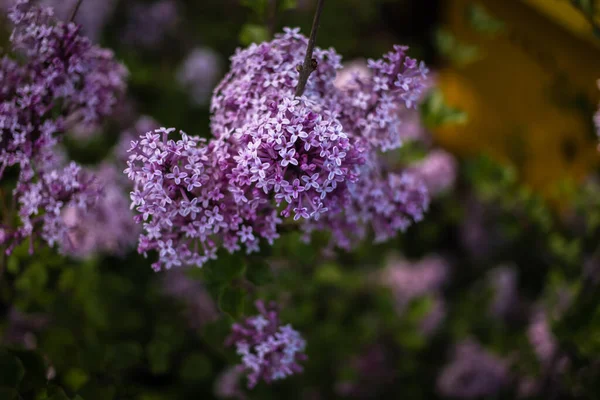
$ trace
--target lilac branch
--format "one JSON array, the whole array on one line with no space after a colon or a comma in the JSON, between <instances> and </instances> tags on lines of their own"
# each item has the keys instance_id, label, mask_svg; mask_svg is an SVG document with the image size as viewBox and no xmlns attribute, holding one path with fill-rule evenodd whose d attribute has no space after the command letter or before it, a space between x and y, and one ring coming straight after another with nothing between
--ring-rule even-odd
<instances>
[{"instance_id":1,"label":"lilac branch","mask_svg":"<svg viewBox=\"0 0 600 400\"><path fill-rule=\"evenodd\" d=\"M77 0L77 1L69 19L69 22L73 22L77 14L83 0Z\"/></svg>"},{"instance_id":2,"label":"lilac branch","mask_svg":"<svg viewBox=\"0 0 600 400\"><path fill-rule=\"evenodd\" d=\"M325 0L319 0L317 6L308 43L307 49L303 65L297 67L299 68L300 75L295 94L296 98L303 95L310 74L317 68L316 61L312 57L316 43L317 33Z\"/></svg>"}]
</instances>

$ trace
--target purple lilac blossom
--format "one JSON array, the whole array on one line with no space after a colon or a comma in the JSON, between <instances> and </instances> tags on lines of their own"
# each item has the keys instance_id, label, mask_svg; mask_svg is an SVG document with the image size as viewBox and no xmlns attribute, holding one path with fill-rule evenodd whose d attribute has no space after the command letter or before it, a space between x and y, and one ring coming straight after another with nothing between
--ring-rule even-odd
<instances>
[{"instance_id":1,"label":"purple lilac blossom","mask_svg":"<svg viewBox=\"0 0 600 400\"><path fill-rule=\"evenodd\" d=\"M130 153L129 151L132 145L132 142L139 140L140 136L146 133L154 130L160 128L160 125L150 116L143 115L136 118L134 123L127 127L121 134L114 150L114 154L118 165L126 165L129 158Z\"/></svg>"},{"instance_id":2,"label":"purple lilac blossom","mask_svg":"<svg viewBox=\"0 0 600 400\"><path fill-rule=\"evenodd\" d=\"M202 106L210 102L213 89L216 85L221 74L221 61L218 54L214 50L207 48L195 48L189 54L180 67L177 73L177 79L180 85L188 91L195 104Z\"/></svg>"},{"instance_id":3,"label":"purple lilac blossom","mask_svg":"<svg viewBox=\"0 0 600 400\"><path fill-rule=\"evenodd\" d=\"M433 304L428 312L420 322L419 327L420 332L426 337L431 337L442 325L447 315L446 304L442 295L441 294L437 294L432 297Z\"/></svg>"},{"instance_id":4,"label":"purple lilac blossom","mask_svg":"<svg viewBox=\"0 0 600 400\"><path fill-rule=\"evenodd\" d=\"M93 42L97 42L100 38L103 29L107 21L111 16L115 9L118 0L85 0L81 3L74 20L77 24L81 25L82 32ZM41 5L49 7L53 9L57 19L64 21L68 20L76 5L78 0L41 0Z\"/></svg>"},{"instance_id":5,"label":"purple lilac blossom","mask_svg":"<svg viewBox=\"0 0 600 400\"><path fill-rule=\"evenodd\" d=\"M163 275L162 282L162 288L164 293L169 296L180 301L184 306L184 311L187 322L194 329L199 329L208 323L214 321L218 316L218 311L215 303L210 296L201 282L189 278L182 269L175 269L167 272Z\"/></svg>"},{"instance_id":6,"label":"purple lilac blossom","mask_svg":"<svg viewBox=\"0 0 600 400\"><path fill-rule=\"evenodd\" d=\"M419 297L439 294L449 275L449 265L444 259L438 256L430 256L414 263L404 260L394 260L390 262L381 275L381 283L391 289L393 294L398 312L402 313L410 302L412 300Z\"/></svg>"},{"instance_id":7,"label":"purple lilac blossom","mask_svg":"<svg viewBox=\"0 0 600 400\"><path fill-rule=\"evenodd\" d=\"M335 386L335 391L338 396L353 398L379 398L386 386L394 382L395 378L395 373L392 358L388 349L384 346L380 344L374 344L366 348L360 355L353 357L350 361L350 367L356 374L356 381L340 381Z\"/></svg>"},{"instance_id":8,"label":"purple lilac blossom","mask_svg":"<svg viewBox=\"0 0 600 400\"><path fill-rule=\"evenodd\" d=\"M63 219L68 231L60 247L65 252L75 257L84 258L99 253L121 256L127 251L134 246L139 234L139 226L133 221L133 214L129 207L129 200L122 182L122 174L114 166L106 164L101 166L95 175L102 190L102 195L95 204L85 210L75 207L68 207L63 212Z\"/></svg>"},{"instance_id":9,"label":"purple lilac blossom","mask_svg":"<svg viewBox=\"0 0 600 400\"><path fill-rule=\"evenodd\" d=\"M432 151L422 160L411 166L410 170L423 180L431 197L446 191L452 187L456 179L457 167L455 158L449 153L443 150L436 149Z\"/></svg>"},{"instance_id":10,"label":"purple lilac blossom","mask_svg":"<svg viewBox=\"0 0 600 400\"><path fill-rule=\"evenodd\" d=\"M149 50L154 49L162 44L168 36L174 32L179 22L179 12L177 4L174 0L159 0L150 4L138 1L132 4L129 11L128 23L123 34L123 40L133 47L138 47Z\"/></svg>"},{"instance_id":11,"label":"purple lilac blossom","mask_svg":"<svg viewBox=\"0 0 600 400\"><path fill-rule=\"evenodd\" d=\"M336 89L333 82L341 58L332 50L315 49L318 67L309 80L305 94L297 98L293 97L298 77L297 65L301 63L307 40L298 30L287 29L272 41L236 51L230 70L213 94L211 127L215 138L208 141L182 134L182 140L169 139L173 129L163 129L143 135L132 147L126 173L133 182L132 203L140 214L137 219L145 224L138 248L140 252L159 250L159 261L153 265L156 269L189 264L201 265L213 257L221 246L231 252L239 250L243 243L248 252L258 251L261 237L271 244L279 235L277 228L284 218L294 218L308 236L314 230L332 230L332 245L348 248L365 237L372 226L377 241L385 240L422 218L428 203L427 191L421 181L408 172L391 170L380 163L379 150L393 147L388 138L378 139L396 120L398 114L380 115L387 108L406 108L414 105L425 85L427 68L405 55L406 48L397 46L382 60L372 63L373 77L350 91ZM359 105L352 104L352 97L362 93L365 100ZM374 113L379 114L378 118L368 117Z\"/></svg>"},{"instance_id":12,"label":"purple lilac blossom","mask_svg":"<svg viewBox=\"0 0 600 400\"><path fill-rule=\"evenodd\" d=\"M489 271L488 276L489 282L493 292L490 307L490 312L495 318L505 319L518 308L519 298L517 287L517 272L514 267L506 266L502 266Z\"/></svg>"},{"instance_id":13,"label":"purple lilac blossom","mask_svg":"<svg viewBox=\"0 0 600 400\"><path fill-rule=\"evenodd\" d=\"M37 233L51 246L62 241L67 231L61 216L62 210L69 207L85 208L93 204L98 194L98 186L91 175L74 163L61 162L57 144L70 124L94 125L111 112L118 96L125 90L126 69L114 60L111 52L94 46L85 38L79 35L80 28L76 24L56 22L50 9L31 6L28 0L18 0L9 12L9 20L14 28L10 37L11 50L22 57L23 62L17 63L6 56L0 59L0 78L3 83L0 94L0 180L8 167L17 172L17 182L13 194L17 203L21 226L15 227L0 226L4 233L3 244L9 253L23 240Z\"/></svg>"},{"instance_id":14,"label":"purple lilac blossom","mask_svg":"<svg viewBox=\"0 0 600 400\"><path fill-rule=\"evenodd\" d=\"M215 381L214 390L214 395L218 398L245 400L247 397L240 386L240 382L243 376L245 368L241 365L235 365L237 366L229 367L218 375Z\"/></svg>"},{"instance_id":15,"label":"purple lilac blossom","mask_svg":"<svg viewBox=\"0 0 600 400\"><path fill-rule=\"evenodd\" d=\"M438 377L437 384L438 391L441 395L446 396L466 399L483 398L494 396L510 381L509 366L507 362L488 352L477 343L471 340L467 340L458 344L455 348L452 361L445 366Z\"/></svg>"},{"instance_id":16,"label":"purple lilac blossom","mask_svg":"<svg viewBox=\"0 0 600 400\"><path fill-rule=\"evenodd\" d=\"M8 324L2 335L2 343L5 345L20 345L26 348L31 349L36 348L36 340L35 333L41 331L48 326L50 319L47 315L39 313L33 314L27 314L20 311L12 306L8 313Z\"/></svg>"},{"instance_id":17,"label":"purple lilac blossom","mask_svg":"<svg viewBox=\"0 0 600 400\"><path fill-rule=\"evenodd\" d=\"M267 308L263 302L259 300L255 303L260 315L246 318L242 323L235 323L232 327L232 332L225 342L227 346L235 345L238 355L242 356L242 365L248 373L248 388L253 388L261 379L268 383L285 378L296 373L300 373L303 369L299 363L307 358L304 352L306 344L303 338L289 325L280 326L278 312L273 304Z\"/></svg>"}]
</instances>

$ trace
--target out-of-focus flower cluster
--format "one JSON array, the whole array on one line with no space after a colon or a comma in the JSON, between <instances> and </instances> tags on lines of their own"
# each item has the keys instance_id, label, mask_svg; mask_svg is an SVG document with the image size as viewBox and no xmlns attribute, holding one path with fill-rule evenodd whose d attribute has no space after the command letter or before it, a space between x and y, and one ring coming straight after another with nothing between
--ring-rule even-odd
<instances>
[{"instance_id":1,"label":"out-of-focus flower cluster","mask_svg":"<svg viewBox=\"0 0 600 400\"><path fill-rule=\"evenodd\" d=\"M414 173L390 168L382 161L381 152L401 146L401 110L415 106L427 84L427 70L424 65L407 56L405 47L397 46L381 60L370 62L371 77L357 78L345 88L336 88L334 81L341 59L333 50L315 49L316 70L310 75L304 96L294 97L299 75L296 67L302 63L308 40L295 29L287 29L272 41L237 51L231 59L231 69L215 90L211 107L212 113L211 126L214 138L208 141L182 134L180 141L169 138L172 128L149 132L132 145L127 175L135 184L132 200L144 224L145 233L140 238L139 251L159 250L159 259L154 268L191 264L200 265L215 256L220 245L232 252L244 244L248 252L257 251L261 237L270 243L279 236L277 227L288 217L296 220L308 236L314 229L332 232L332 244L346 249L365 238L371 227L377 241L385 240L422 218L429 201L426 187Z\"/></svg>"},{"instance_id":2,"label":"out-of-focus flower cluster","mask_svg":"<svg viewBox=\"0 0 600 400\"><path fill-rule=\"evenodd\" d=\"M442 370L437 382L437 388L440 394L444 396L467 399L480 398L485 398L496 395L506 385L510 382L509 363L488 352L478 343L471 340L466 340L455 347L452 361Z\"/></svg>"},{"instance_id":3,"label":"out-of-focus flower cluster","mask_svg":"<svg viewBox=\"0 0 600 400\"><path fill-rule=\"evenodd\" d=\"M117 0L83 0L75 16L74 21L81 26L82 31L84 35L94 42L98 42L100 38L103 29L107 21L113 13L117 4ZM52 8L57 18L65 21L69 19L75 8L78 0L42 0L39 4Z\"/></svg>"},{"instance_id":4,"label":"out-of-focus flower cluster","mask_svg":"<svg viewBox=\"0 0 600 400\"><path fill-rule=\"evenodd\" d=\"M393 259L382 272L380 278L381 283L389 288L392 292L397 312L401 315L413 300L429 295L433 301L432 307L421 322L420 330L425 336L433 333L444 319L446 314L444 299L441 292L444 285L448 280L450 272L450 266L442 257L432 255L413 263L405 260Z\"/></svg>"},{"instance_id":5,"label":"out-of-focus flower cluster","mask_svg":"<svg viewBox=\"0 0 600 400\"><path fill-rule=\"evenodd\" d=\"M184 60L177 73L177 79L180 85L188 91L195 104L202 106L207 104L210 100L214 88L221 74L221 61L217 53L209 48L204 48L200 47L192 50Z\"/></svg>"},{"instance_id":6,"label":"out-of-focus flower cluster","mask_svg":"<svg viewBox=\"0 0 600 400\"><path fill-rule=\"evenodd\" d=\"M282 379L295 373L301 372L302 368L299 363L307 358L304 352L306 344L301 335L289 325L281 326L279 320L278 312L272 305L267 308L262 301L257 301L256 306L260 314L256 316L246 318L245 322L233 324L231 335L226 340L226 345L235 345L237 352L242 358L242 365L248 373L248 388L254 387L261 379L268 383L277 380Z\"/></svg>"},{"instance_id":7,"label":"out-of-focus flower cluster","mask_svg":"<svg viewBox=\"0 0 600 400\"><path fill-rule=\"evenodd\" d=\"M152 3L136 1L132 3L129 9L129 13L128 23L122 35L124 41L133 47L138 47L149 50L154 49L164 43L167 36L173 33L179 20L179 11L177 2L173 0L160 0Z\"/></svg>"},{"instance_id":8,"label":"out-of-focus flower cluster","mask_svg":"<svg viewBox=\"0 0 600 400\"><path fill-rule=\"evenodd\" d=\"M16 59L5 55L0 61L0 154L0 180L16 182L13 194L19 207L20 227L0 226L4 233L0 244L6 245L8 253L24 239L38 233L49 244L62 243L68 231L61 214L67 208L85 209L94 203L100 188L91 175L73 162L65 166L57 146L64 131L75 124L86 126L97 124L112 111L118 97L125 89L126 68L114 60L112 52L92 45L90 41L80 35L80 28L77 24L54 21L51 9L32 6L28 0L18 0L10 10L9 19L14 28L10 37L11 50Z\"/></svg>"}]
</instances>

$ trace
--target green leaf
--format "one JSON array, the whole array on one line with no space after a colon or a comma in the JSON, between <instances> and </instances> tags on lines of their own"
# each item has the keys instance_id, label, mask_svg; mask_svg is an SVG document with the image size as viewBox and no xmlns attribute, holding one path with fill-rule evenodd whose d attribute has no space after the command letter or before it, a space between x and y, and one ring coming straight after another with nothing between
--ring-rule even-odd
<instances>
[{"instance_id":1,"label":"green leaf","mask_svg":"<svg viewBox=\"0 0 600 400\"><path fill-rule=\"evenodd\" d=\"M261 43L267 41L269 38L269 34L267 28L261 25L251 24L245 24L242 28L239 37L241 44L246 46L255 43Z\"/></svg>"},{"instance_id":2,"label":"green leaf","mask_svg":"<svg viewBox=\"0 0 600 400\"><path fill-rule=\"evenodd\" d=\"M273 281L273 275L269 264L262 259L256 259L252 260L247 267L246 278L251 282L258 286L265 285Z\"/></svg>"},{"instance_id":3,"label":"green leaf","mask_svg":"<svg viewBox=\"0 0 600 400\"><path fill-rule=\"evenodd\" d=\"M285 11L291 9L296 9L297 7L297 0L281 0L280 4L279 5L279 10L281 11Z\"/></svg>"},{"instance_id":4,"label":"green leaf","mask_svg":"<svg viewBox=\"0 0 600 400\"><path fill-rule=\"evenodd\" d=\"M20 392L33 391L45 386L47 382L46 375L47 367L42 355L35 351L21 350L11 350L11 353L19 359L24 368L25 374L19 388Z\"/></svg>"},{"instance_id":5,"label":"green leaf","mask_svg":"<svg viewBox=\"0 0 600 400\"><path fill-rule=\"evenodd\" d=\"M242 316L244 312L244 308L246 296L246 293L242 289L225 286L221 292L218 299L218 305L220 310L225 313L236 319Z\"/></svg>"},{"instance_id":6,"label":"green leaf","mask_svg":"<svg viewBox=\"0 0 600 400\"><path fill-rule=\"evenodd\" d=\"M327 263L317 267L315 270L315 281L321 284L330 285L339 285L343 278L343 274L339 267L335 264L331 263Z\"/></svg>"},{"instance_id":7,"label":"green leaf","mask_svg":"<svg viewBox=\"0 0 600 400\"><path fill-rule=\"evenodd\" d=\"M196 352L198 353L193 353L187 356L183 362L180 371L180 376L182 380L191 383L196 383L210 377L212 371L212 367L210 359L205 354Z\"/></svg>"},{"instance_id":8,"label":"green leaf","mask_svg":"<svg viewBox=\"0 0 600 400\"><path fill-rule=\"evenodd\" d=\"M170 364L171 346L166 342L162 340L152 340L148 345L146 349L146 353L150 366L152 373L157 374L161 374L167 372L169 368Z\"/></svg>"},{"instance_id":9,"label":"green leaf","mask_svg":"<svg viewBox=\"0 0 600 400\"><path fill-rule=\"evenodd\" d=\"M73 391L77 391L85 385L89 381L89 377L87 373L81 369L77 368L73 368L67 371L65 375L64 379L66 386Z\"/></svg>"},{"instance_id":10,"label":"green leaf","mask_svg":"<svg viewBox=\"0 0 600 400\"><path fill-rule=\"evenodd\" d=\"M435 43L438 50L442 56L452 63L459 67L475 62L482 56L478 47L477 46L468 44L460 41L450 32L444 29L438 29L435 35Z\"/></svg>"},{"instance_id":11,"label":"green leaf","mask_svg":"<svg viewBox=\"0 0 600 400\"><path fill-rule=\"evenodd\" d=\"M21 361L16 356L6 349L0 349L0 387L14 388L18 388L25 375L25 369Z\"/></svg>"},{"instance_id":12,"label":"green leaf","mask_svg":"<svg viewBox=\"0 0 600 400\"><path fill-rule=\"evenodd\" d=\"M269 0L241 0L240 2L242 5L247 7L254 11L259 18L264 18L267 9L268 3Z\"/></svg>"},{"instance_id":13,"label":"green leaf","mask_svg":"<svg viewBox=\"0 0 600 400\"><path fill-rule=\"evenodd\" d=\"M453 124L465 124L468 120L468 116L466 112L449 106L445 101L444 95L441 90L435 89L430 92L424 101L421 107L421 115L424 122L430 128Z\"/></svg>"},{"instance_id":14,"label":"green leaf","mask_svg":"<svg viewBox=\"0 0 600 400\"><path fill-rule=\"evenodd\" d=\"M68 396L64 393L63 389L57 386L53 385L48 389L48 400L70 400Z\"/></svg>"},{"instance_id":15,"label":"green leaf","mask_svg":"<svg viewBox=\"0 0 600 400\"><path fill-rule=\"evenodd\" d=\"M17 400L19 395L17 391L16 390L12 388L0 387L0 399L11 400Z\"/></svg>"},{"instance_id":16,"label":"green leaf","mask_svg":"<svg viewBox=\"0 0 600 400\"><path fill-rule=\"evenodd\" d=\"M477 32L489 35L494 35L500 33L505 29L505 25L503 21L494 17L494 16L490 14L488 10L480 4L476 3L471 3L467 8L467 19L472 28Z\"/></svg>"}]
</instances>

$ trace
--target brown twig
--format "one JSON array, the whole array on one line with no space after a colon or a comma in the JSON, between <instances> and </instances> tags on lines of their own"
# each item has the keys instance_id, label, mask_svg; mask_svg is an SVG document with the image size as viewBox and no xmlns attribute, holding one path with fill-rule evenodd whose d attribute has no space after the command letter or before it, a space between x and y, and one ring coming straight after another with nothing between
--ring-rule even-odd
<instances>
[{"instance_id":1,"label":"brown twig","mask_svg":"<svg viewBox=\"0 0 600 400\"><path fill-rule=\"evenodd\" d=\"M73 22L77 14L83 0L77 0L77 1L69 19L69 22Z\"/></svg>"},{"instance_id":2,"label":"brown twig","mask_svg":"<svg viewBox=\"0 0 600 400\"><path fill-rule=\"evenodd\" d=\"M303 95L310 74L317 68L316 61L312 58L314 49L316 44L317 33L325 0L318 0L317 8L315 14L304 61L302 65L298 67L300 74L297 88L296 89L295 96L299 97Z\"/></svg>"},{"instance_id":3,"label":"brown twig","mask_svg":"<svg viewBox=\"0 0 600 400\"><path fill-rule=\"evenodd\" d=\"M277 22L277 0L270 0L269 9L269 13L268 17L267 26L269 36L269 40L273 38L275 33Z\"/></svg>"}]
</instances>

